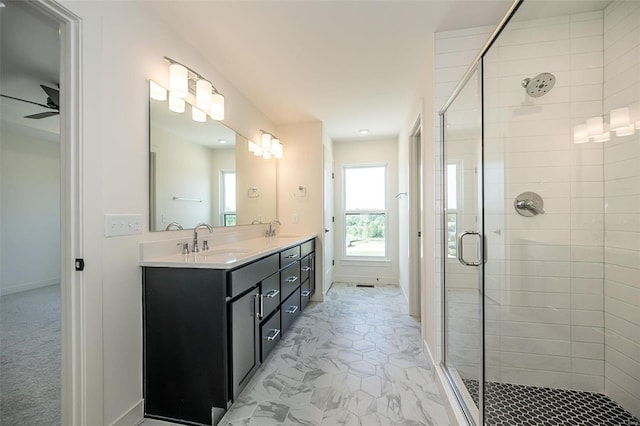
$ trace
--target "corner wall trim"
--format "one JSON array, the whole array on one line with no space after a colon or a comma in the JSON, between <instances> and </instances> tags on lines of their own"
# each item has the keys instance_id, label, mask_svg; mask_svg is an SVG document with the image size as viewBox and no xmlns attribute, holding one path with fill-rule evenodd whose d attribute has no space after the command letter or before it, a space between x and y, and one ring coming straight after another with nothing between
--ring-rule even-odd
<instances>
[{"instance_id":1,"label":"corner wall trim","mask_svg":"<svg viewBox=\"0 0 640 426\"><path fill-rule=\"evenodd\" d=\"M128 410L112 423L111 422L110 426L136 426L141 424L144 420L144 399L142 399L135 404Z\"/></svg>"}]
</instances>

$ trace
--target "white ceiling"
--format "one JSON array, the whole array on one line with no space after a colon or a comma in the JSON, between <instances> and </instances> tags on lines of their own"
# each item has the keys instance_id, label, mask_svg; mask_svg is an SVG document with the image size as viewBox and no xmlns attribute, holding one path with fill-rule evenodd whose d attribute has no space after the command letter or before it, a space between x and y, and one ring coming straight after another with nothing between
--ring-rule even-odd
<instances>
[{"instance_id":1,"label":"white ceiling","mask_svg":"<svg viewBox=\"0 0 640 426\"><path fill-rule=\"evenodd\" d=\"M200 51L231 83L277 124L322 120L327 134L335 140L359 138L358 129L371 129L368 138L396 136L407 123L415 94L424 92L425 75L431 67L433 32L497 24L511 4L513 0L398 0L376 1L363 0L341 1L319 0L281 1L215 1L172 0L144 2L145 6ZM58 26L42 18L25 12L25 2L4 0L8 7L0 8L1 69L0 92L43 103L47 100L38 84L55 86L58 82ZM36 127L46 132L58 133L58 117L28 121L22 116L43 111L40 107L4 99L0 103L3 125L10 120L22 126ZM555 10L549 5L599 3L600 8L606 1L528 1L534 10Z\"/></svg>"},{"instance_id":2,"label":"white ceiling","mask_svg":"<svg viewBox=\"0 0 640 426\"><path fill-rule=\"evenodd\" d=\"M432 65L433 32L498 24L513 0L439 1L204 1L177 0L149 2L145 4L177 32L210 59L211 64L273 121L277 124L322 120L327 134L335 140L357 138L359 129L366 128L370 130L369 138L397 135L406 123L415 94L421 92L425 74Z\"/></svg>"}]
</instances>

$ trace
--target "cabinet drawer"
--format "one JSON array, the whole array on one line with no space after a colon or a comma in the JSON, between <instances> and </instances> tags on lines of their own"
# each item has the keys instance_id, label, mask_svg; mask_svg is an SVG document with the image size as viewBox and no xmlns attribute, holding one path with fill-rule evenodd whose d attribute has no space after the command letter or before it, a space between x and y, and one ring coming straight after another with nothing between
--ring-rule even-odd
<instances>
[{"instance_id":1,"label":"cabinet drawer","mask_svg":"<svg viewBox=\"0 0 640 426\"><path fill-rule=\"evenodd\" d=\"M281 309L281 313L282 331L285 332L291 325L301 312L300 307L300 290L299 288L282 303Z\"/></svg>"},{"instance_id":2,"label":"cabinet drawer","mask_svg":"<svg viewBox=\"0 0 640 426\"><path fill-rule=\"evenodd\" d=\"M311 281L307 280L301 285L301 308L303 311L306 307L311 297L310 282Z\"/></svg>"},{"instance_id":3,"label":"cabinet drawer","mask_svg":"<svg viewBox=\"0 0 640 426\"><path fill-rule=\"evenodd\" d=\"M229 296L233 298L238 295L257 284L265 278L278 271L279 267L278 260L278 254L274 254L270 256L235 270L230 273L230 279L228 291Z\"/></svg>"},{"instance_id":4,"label":"cabinet drawer","mask_svg":"<svg viewBox=\"0 0 640 426\"><path fill-rule=\"evenodd\" d=\"M301 267L300 279L303 282L309 278L310 273L312 270L311 261L309 256L307 256L302 259L300 263Z\"/></svg>"},{"instance_id":5,"label":"cabinet drawer","mask_svg":"<svg viewBox=\"0 0 640 426\"><path fill-rule=\"evenodd\" d=\"M280 300L282 301L286 299L294 290L300 286L300 266L299 262L295 262L295 263L282 270L280 273Z\"/></svg>"},{"instance_id":6,"label":"cabinet drawer","mask_svg":"<svg viewBox=\"0 0 640 426\"><path fill-rule=\"evenodd\" d=\"M301 244L301 251L300 256L303 257L315 251L315 240L310 240Z\"/></svg>"},{"instance_id":7,"label":"cabinet drawer","mask_svg":"<svg viewBox=\"0 0 640 426\"><path fill-rule=\"evenodd\" d=\"M266 279L262 281L261 287L262 307L262 313L264 318L266 318L277 308L280 303L280 288L279 273L275 273Z\"/></svg>"},{"instance_id":8,"label":"cabinet drawer","mask_svg":"<svg viewBox=\"0 0 640 426\"><path fill-rule=\"evenodd\" d=\"M300 246L296 246L280 252L280 269L300 259Z\"/></svg>"},{"instance_id":9,"label":"cabinet drawer","mask_svg":"<svg viewBox=\"0 0 640 426\"><path fill-rule=\"evenodd\" d=\"M281 339L280 311L276 311L272 317L261 326L261 360L263 363L269 354Z\"/></svg>"}]
</instances>

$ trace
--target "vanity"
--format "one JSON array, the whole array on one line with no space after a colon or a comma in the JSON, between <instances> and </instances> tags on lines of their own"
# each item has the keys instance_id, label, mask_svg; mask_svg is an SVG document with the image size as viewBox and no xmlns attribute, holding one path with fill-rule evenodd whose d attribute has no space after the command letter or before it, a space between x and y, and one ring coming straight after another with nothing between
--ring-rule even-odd
<instances>
[{"instance_id":1,"label":"vanity","mask_svg":"<svg viewBox=\"0 0 640 426\"><path fill-rule=\"evenodd\" d=\"M315 291L315 236L260 238L233 243L197 253L174 254L141 261L143 281L143 387L146 417L197 425L211 425L217 423L306 306Z\"/></svg>"}]
</instances>

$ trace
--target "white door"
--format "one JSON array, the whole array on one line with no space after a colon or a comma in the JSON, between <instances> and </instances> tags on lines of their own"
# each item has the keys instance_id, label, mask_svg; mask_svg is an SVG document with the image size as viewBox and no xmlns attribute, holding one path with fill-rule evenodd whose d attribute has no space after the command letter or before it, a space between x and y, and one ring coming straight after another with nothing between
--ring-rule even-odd
<instances>
[{"instance_id":1,"label":"white door","mask_svg":"<svg viewBox=\"0 0 640 426\"><path fill-rule=\"evenodd\" d=\"M333 160L332 145L323 145L324 168L323 172L324 190L324 218L323 261L323 295L327 292L331 286L333 278L334 250L334 204L333 200L334 188Z\"/></svg>"}]
</instances>

